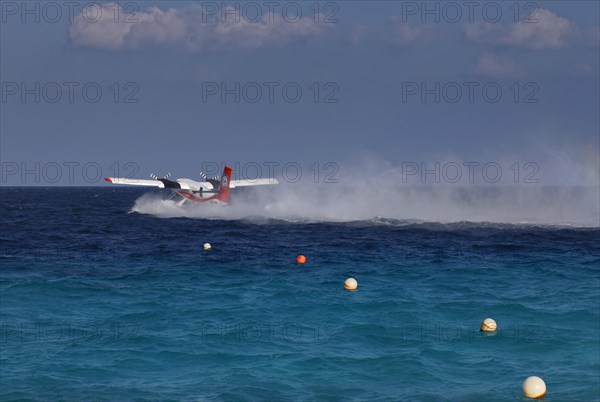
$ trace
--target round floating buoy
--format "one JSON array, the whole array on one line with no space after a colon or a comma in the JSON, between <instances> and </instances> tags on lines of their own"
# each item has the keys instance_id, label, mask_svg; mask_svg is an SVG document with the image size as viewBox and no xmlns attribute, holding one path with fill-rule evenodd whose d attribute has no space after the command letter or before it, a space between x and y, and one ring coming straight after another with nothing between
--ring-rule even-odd
<instances>
[{"instance_id":1,"label":"round floating buoy","mask_svg":"<svg viewBox=\"0 0 600 402\"><path fill-rule=\"evenodd\" d=\"M480 326L480 331L485 332L489 332L496 331L497 327L497 325L495 321L491 318L487 318L485 319L484 319Z\"/></svg>"},{"instance_id":2,"label":"round floating buoy","mask_svg":"<svg viewBox=\"0 0 600 402\"><path fill-rule=\"evenodd\" d=\"M296 263L301 264L307 263L306 262L306 257L303 255L298 255L296 258Z\"/></svg>"},{"instance_id":3,"label":"round floating buoy","mask_svg":"<svg viewBox=\"0 0 600 402\"><path fill-rule=\"evenodd\" d=\"M204 250L207 251L211 249L211 247L210 243L205 243L203 246Z\"/></svg>"},{"instance_id":4,"label":"round floating buoy","mask_svg":"<svg viewBox=\"0 0 600 402\"><path fill-rule=\"evenodd\" d=\"M522 389L524 395L528 398L536 399L544 396L546 392L546 386L544 381L540 377L534 376L530 376L523 382Z\"/></svg>"},{"instance_id":5,"label":"round floating buoy","mask_svg":"<svg viewBox=\"0 0 600 402\"><path fill-rule=\"evenodd\" d=\"M358 285L357 281L353 278L348 278L344 283L344 289L352 291L354 291L356 290Z\"/></svg>"}]
</instances>

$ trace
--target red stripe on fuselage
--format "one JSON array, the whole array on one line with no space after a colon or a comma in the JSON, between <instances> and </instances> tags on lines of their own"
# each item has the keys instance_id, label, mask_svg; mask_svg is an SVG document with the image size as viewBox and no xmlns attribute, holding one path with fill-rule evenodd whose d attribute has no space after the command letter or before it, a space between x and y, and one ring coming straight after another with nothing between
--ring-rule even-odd
<instances>
[{"instance_id":1,"label":"red stripe on fuselage","mask_svg":"<svg viewBox=\"0 0 600 402\"><path fill-rule=\"evenodd\" d=\"M182 191L176 193L180 195L188 200L200 203L218 199L217 198L217 195L212 196L208 198L202 198L194 196L193 194L188 192ZM223 201L217 200L221 202Z\"/></svg>"}]
</instances>

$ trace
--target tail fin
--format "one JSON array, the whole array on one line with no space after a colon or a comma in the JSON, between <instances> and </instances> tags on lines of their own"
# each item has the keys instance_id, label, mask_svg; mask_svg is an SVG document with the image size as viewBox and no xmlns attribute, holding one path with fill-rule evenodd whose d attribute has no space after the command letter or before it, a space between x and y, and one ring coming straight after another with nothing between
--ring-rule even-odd
<instances>
[{"instance_id":1,"label":"tail fin","mask_svg":"<svg viewBox=\"0 0 600 402\"><path fill-rule=\"evenodd\" d=\"M216 198L217 199L225 203L228 203L228 199L230 184L231 174L232 170L229 166L225 166L222 176L221 181L218 192Z\"/></svg>"}]
</instances>

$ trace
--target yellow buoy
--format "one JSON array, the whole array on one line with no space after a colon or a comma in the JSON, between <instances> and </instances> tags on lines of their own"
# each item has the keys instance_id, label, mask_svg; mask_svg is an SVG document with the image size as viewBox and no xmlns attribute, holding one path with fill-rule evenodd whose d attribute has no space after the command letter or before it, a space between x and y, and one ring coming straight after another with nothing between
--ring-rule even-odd
<instances>
[{"instance_id":1,"label":"yellow buoy","mask_svg":"<svg viewBox=\"0 0 600 402\"><path fill-rule=\"evenodd\" d=\"M544 381L540 377L534 376L530 376L523 382L522 389L523 392L526 397L534 399L540 398L544 396L546 392L546 386Z\"/></svg>"},{"instance_id":2,"label":"yellow buoy","mask_svg":"<svg viewBox=\"0 0 600 402\"><path fill-rule=\"evenodd\" d=\"M204 250L207 251L211 249L211 247L210 243L205 243L203 246Z\"/></svg>"},{"instance_id":3,"label":"yellow buoy","mask_svg":"<svg viewBox=\"0 0 600 402\"><path fill-rule=\"evenodd\" d=\"M354 291L356 290L358 285L357 281L353 278L348 278L344 283L344 289L352 291Z\"/></svg>"},{"instance_id":4,"label":"yellow buoy","mask_svg":"<svg viewBox=\"0 0 600 402\"><path fill-rule=\"evenodd\" d=\"M497 327L496 321L491 318L487 318L485 319L484 319L480 326L480 331L487 332L496 331Z\"/></svg>"}]
</instances>

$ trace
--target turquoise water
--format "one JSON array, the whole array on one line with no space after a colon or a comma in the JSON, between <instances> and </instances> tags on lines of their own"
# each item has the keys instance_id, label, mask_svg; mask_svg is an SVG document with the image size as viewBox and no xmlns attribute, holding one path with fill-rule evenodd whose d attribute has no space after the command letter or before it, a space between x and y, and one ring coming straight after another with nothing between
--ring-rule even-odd
<instances>
[{"instance_id":1,"label":"turquoise water","mask_svg":"<svg viewBox=\"0 0 600 402\"><path fill-rule=\"evenodd\" d=\"M101 189L2 189L0 239L0 400L351 400L488 401L525 400L519 387L530 374L542 377L548 386L546 401L600 401L600 231L596 228L572 228L523 225L414 223L382 219L341 223L295 223L272 219L227 221L179 218L166 219L128 212L141 192L135 189L114 192ZM500 329L490 336L478 331L481 320L494 317ZM356 293L343 290L345 278L354 276L360 285ZM306 255L308 263L299 267L293 261L299 253ZM209 253L201 249L206 240L214 246Z\"/></svg>"}]
</instances>

